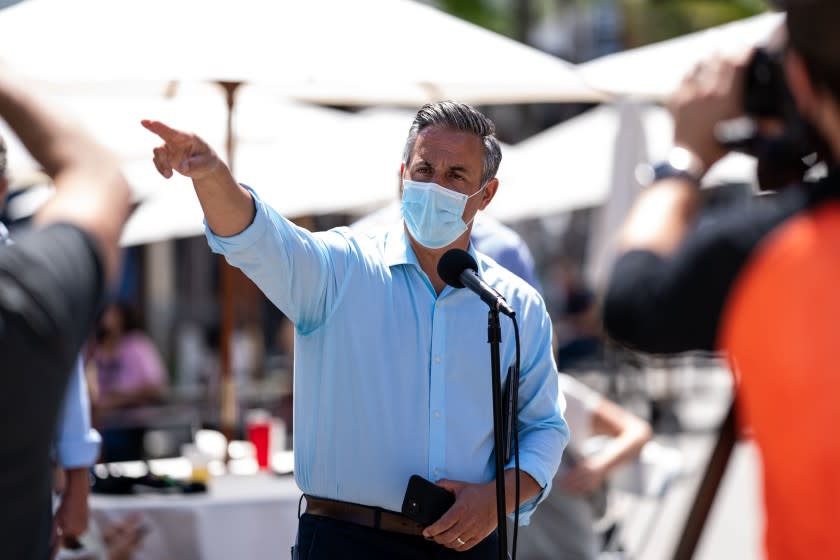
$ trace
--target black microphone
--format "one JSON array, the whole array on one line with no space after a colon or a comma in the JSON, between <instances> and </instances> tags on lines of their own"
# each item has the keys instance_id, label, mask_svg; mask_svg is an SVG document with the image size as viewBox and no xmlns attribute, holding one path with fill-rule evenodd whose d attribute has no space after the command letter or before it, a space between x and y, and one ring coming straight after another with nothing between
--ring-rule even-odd
<instances>
[{"instance_id":1,"label":"black microphone","mask_svg":"<svg viewBox=\"0 0 840 560\"><path fill-rule=\"evenodd\" d=\"M493 309L510 317L514 317L515 313L502 296L477 276L477 262L464 250L455 248L448 251L440 258L437 268L438 274L445 283L455 288L467 288L474 292L488 305Z\"/></svg>"}]
</instances>

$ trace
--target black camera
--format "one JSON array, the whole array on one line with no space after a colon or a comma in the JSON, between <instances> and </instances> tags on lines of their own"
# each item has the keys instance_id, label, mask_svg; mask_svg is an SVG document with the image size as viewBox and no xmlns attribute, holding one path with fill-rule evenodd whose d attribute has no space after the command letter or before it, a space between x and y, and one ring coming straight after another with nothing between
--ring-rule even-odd
<instances>
[{"instance_id":1,"label":"black camera","mask_svg":"<svg viewBox=\"0 0 840 560\"><path fill-rule=\"evenodd\" d=\"M828 153L827 145L813 126L798 113L795 101L787 85L783 63L783 51L779 49L758 48L750 60L746 70L743 103L745 117L720 123L716 130L717 139L729 149L755 156L758 161L758 181L762 190L775 190L793 182L800 182L807 171Z\"/></svg>"}]
</instances>

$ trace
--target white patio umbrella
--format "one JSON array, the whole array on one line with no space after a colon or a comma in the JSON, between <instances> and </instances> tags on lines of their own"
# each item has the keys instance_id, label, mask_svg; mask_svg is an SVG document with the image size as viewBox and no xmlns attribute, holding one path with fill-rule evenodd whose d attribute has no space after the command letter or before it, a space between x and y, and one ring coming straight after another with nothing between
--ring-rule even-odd
<instances>
[{"instance_id":1,"label":"white patio umbrella","mask_svg":"<svg viewBox=\"0 0 840 560\"><path fill-rule=\"evenodd\" d=\"M200 0L28 0L0 11L0 43L6 63L46 83L54 92L76 97L129 95L156 99L167 94L173 82L216 81L226 86L223 102L205 110L201 125L225 127L227 138L214 144L239 173L239 165L257 166L264 171L273 167L274 154L254 148L247 153L234 153L234 106L244 114L254 114L240 88L247 81L275 94L293 94L302 99L366 105L388 103L413 106L445 96L475 103L596 99L600 96L582 83L573 66L561 60L411 0L310 0L303 2ZM341 204L361 206L371 203L354 189L329 196L316 186L298 193L292 205L280 204L282 211L313 213L326 208L337 211ZM115 114L106 144L119 150L129 137L145 135L149 151L156 141L136 125L137 117L173 119L151 107L145 114ZM139 194L159 190L160 180L144 158L126 163ZM143 243L144 236L131 222L125 235L128 243ZM35 38L47 38L52 48L29 47ZM277 183L261 171L259 184ZM77 114L85 122L92 122L91 114L81 110ZM184 216L192 216L195 205L185 207ZM290 127L278 120L276 130L284 131ZM99 100L87 105L97 114ZM309 142L314 154L324 149ZM257 112L268 105L263 98ZM169 231L193 231L176 227ZM193 125L184 128L202 132Z\"/></svg>"},{"instance_id":2,"label":"white patio umbrella","mask_svg":"<svg viewBox=\"0 0 840 560\"><path fill-rule=\"evenodd\" d=\"M260 0L29 0L0 11L0 48L7 63L46 81L77 85L144 81L195 80L273 84L280 91L302 99L345 104L396 104L414 106L445 97L475 103L493 103L600 99L599 95L584 84L572 64L411 0L308 0L300 3Z\"/></svg>"},{"instance_id":3,"label":"white patio umbrella","mask_svg":"<svg viewBox=\"0 0 840 560\"><path fill-rule=\"evenodd\" d=\"M673 92L687 73L701 60L716 53L720 54L735 53L763 43L784 20L784 15L780 13L767 13L649 45L604 56L580 65L580 72L589 85L610 95L646 99L664 99Z\"/></svg>"},{"instance_id":4,"label":"white patio umbrella","mask_svg":"<svg viewBox=\"0 0 840 560\"><path fill-rule=\"evenodd\" d=\"M611 187L607 198L600 207L597 216L592 225L587 250L587 260L584 272L590 285L597 289L601 288L610 269L616 253L614 238L616 233L624 221L641 189L635 173L637 166L649 160L647 138L639 105L629 102L621 102L615 105L617 128L614 139L613 159L610 176Z\"/></svg>"},{"instance_id":5,"label":"white patio umbrella","mask_svg":"<svg viewBox=\"0 0 840 560\"><path fill-rule=\"evenodd\" d=\"M614 105L602 105L529 138L511 147L505 155L505 173L495 200L488 208L488 212L504 221L543 217L565 211L602 205L607 200L613 184L613 165L618 152L615 140L620 130L619 113ZM641 109L641 118L650 158L655 161L666 157L673 141L673 121L666 109L656 106L646 106ZM709 185L727 181L755 184L755 163L753 158L740 154L730 154L713 167L703 181Z\"/></svg>"}]
</instances>

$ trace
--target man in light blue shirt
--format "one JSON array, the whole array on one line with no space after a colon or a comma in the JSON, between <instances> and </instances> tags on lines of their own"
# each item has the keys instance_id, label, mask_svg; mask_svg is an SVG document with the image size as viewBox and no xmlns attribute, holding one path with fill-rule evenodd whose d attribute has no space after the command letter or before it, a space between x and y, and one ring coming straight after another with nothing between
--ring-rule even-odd
<instances>
[{"instance_id":1,"label":"man in light blue shirt","mask_svg":"<svg viewBox=\"0 0 840 560\"><path fill-rule=\"evenodd\" d=\"M541 297L530 285L474 250L468 241L473 217L490 203L499 185L495 176L501 157L492 122L469 106L447 101L422 107L411 127L401 168L403 224L373 239L342 228L314 234L291 223L263 203L255 190L238 185L227 167L201 138L150 120L142 123L165 141L154 153L155 167L167 178L176 171L191 178L204 211L210 247L246 273L295 324L295 478L307 497L307 509L297 532L300 558L493 558L497 550L490 351L487 342L487 306L473 293L448 287L436 272L439 258L452 247L468 250L478 263L478 275L506 298L517 314L521 333L521 374L518 417L521 476L520 512L525 523L539 500L545 497L568 437L551 349L551 323ZM434 524L419 528L399 514L407 483L413 473L432 480L455 495L455 504ZM516 359L512 322L503 321L500 355L503 375ZM507 513L513 512L514 469L510 464L505 476Z\"/></svg>"}]
</instances>

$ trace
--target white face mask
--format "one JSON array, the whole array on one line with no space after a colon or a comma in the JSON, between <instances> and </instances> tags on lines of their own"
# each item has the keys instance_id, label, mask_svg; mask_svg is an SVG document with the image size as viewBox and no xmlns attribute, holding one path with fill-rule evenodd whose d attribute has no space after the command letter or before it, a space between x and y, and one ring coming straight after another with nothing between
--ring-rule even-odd
<instances>
[{"instance_id":1,"label":"white face mask","mask_svg":"<svg viewBox=\"0 0 840 560\"><path fill-rule=\"evenodd\" d=\"M420 182L404 179L401 207L401 214L409 232L416 241L427 248L438 249L451 244L467 230L469 223L465 223L462 217L467 201L482 192L486 185L472 195L465 195L430 182Z\"/></svg>"}]
</instances>

